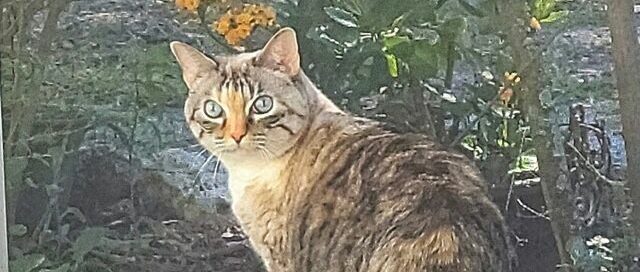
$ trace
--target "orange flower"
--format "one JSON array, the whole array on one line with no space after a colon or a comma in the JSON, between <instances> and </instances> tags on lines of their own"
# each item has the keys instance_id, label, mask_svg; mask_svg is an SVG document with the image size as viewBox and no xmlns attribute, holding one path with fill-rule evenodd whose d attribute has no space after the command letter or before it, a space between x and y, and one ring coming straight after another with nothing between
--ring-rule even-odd
<instances>
[{"instance_id":1,"label":"orange flower","mask_svg":"<svg viewBox=\"0 0 640 272\"><path fill-rule=\"evenodd\" d=\"M264 26L268 26L272 25L275 21L276 14L274 9L270 7L266 7L262 6L257 10L256 17L256 24Z\"/></svg>"},{"instance_id":2,"label":"orange flower","mask_svg":"<svg viewBox=\"0 0 640 272\"><path fill-rule=\"evenodd\" d=\"M240 25L251 25L252 21L253 21L253 17L251 14L243 12L235 16L235 21Z\"/></svg>"},{"instance_id":3,"label":"orange flower","mask_svg":"<svg viewBox=\"0 0 640 272\"><path fill-rule=\"evenodd\" d=\"M175 3L175 5L179 8L187 10L192 12L196 11L200 4L200 0L176 0Z\"/></svg>"},{"instance_id":4,"label":"orange flower","mask_svg":"<svg viewBox=\"0 0 640 272\"><path fill-rule=\"evenodd\" d=\"M233 29L232 29L226 33L225 38L228 43L232 45L237 45L251 34L252 28L250 25L237 25L239 26Z\"/></svg>"},{"instance_id":5,"label":"orange flower","mask_svg":"<svg viewBox=\"0 0 640 272\"><path fill-rule=\"evenodd\" d=\"M267 6L252 4L246 4L241 8L236 8L229 10L216 21L213 23L212 27L219 34L224 36L227 42L232 45L237 45L245 39L250 36L255 26L269 26L274 24L276 15L275 10L272 8Z\"/></svg>"},{"instance_id":6,"label":"orange flower","mask_svg":"<svg viewBox=\"0 0 640 272\"><path fill-rule=\"evenodd\" d=\"M228 14L224 14L226 15L221 16L218 20L214 22L214 27L217 33L224 35L232 28L232 24L231 20L232 20L231 16Z\"/></svg>"},{"instance_id":7,"label":"orange flower","mask_svg":"<svg viewBox=\"0 0 640 272\"><path fill-rule=\"evenodd\" d=\"M530 20L530 27L535 30L537 31L541 29L541 25L537 18L536 17L532 17Z\"/></svg>"}]
</instances>

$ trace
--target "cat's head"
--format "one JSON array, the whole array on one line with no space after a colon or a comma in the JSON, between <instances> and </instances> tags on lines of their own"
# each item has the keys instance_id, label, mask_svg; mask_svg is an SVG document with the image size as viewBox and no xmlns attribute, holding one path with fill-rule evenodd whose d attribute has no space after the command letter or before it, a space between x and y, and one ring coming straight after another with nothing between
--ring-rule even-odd
<instances>
[{"instance_id":1,"label":"cat's head","mask_svg":"<svg viewBox=\"0 0 640 272\"><path fill-rule=\"evenodd\" d=\"M223 161L263 160L278 157L290 150L308 125L310 112L310 101L302 86L296 82L301 72L297 41L294 31L288 27L277 32L261 50L229 56L209 57L190 46L180 42L172 42L170 47L182 69L183 77L189 91L185 104L185 115L190 129L201 144L211 152L221 157Z\"/></svg>"}]
</instances>

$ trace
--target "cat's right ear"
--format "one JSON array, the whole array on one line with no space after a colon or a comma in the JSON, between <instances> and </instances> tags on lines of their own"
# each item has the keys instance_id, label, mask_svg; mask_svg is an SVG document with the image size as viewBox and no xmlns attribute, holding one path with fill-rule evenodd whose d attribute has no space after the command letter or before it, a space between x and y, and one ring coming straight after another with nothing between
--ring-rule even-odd
<instances>
[{"instance_id":1,"label":"cat's right ear","mask_svg":"<svg viewBox=\"0 0 640 272\"><path fill-rule=\"evenodd\" d=\"M170 45L171 50L182 70L183 79L189 89L193 89L194 82L199 78L204 76L213 70L217 68L217 63L196 49L184 43L177 41L172 41Z\"/></svg>"}]
</instances>

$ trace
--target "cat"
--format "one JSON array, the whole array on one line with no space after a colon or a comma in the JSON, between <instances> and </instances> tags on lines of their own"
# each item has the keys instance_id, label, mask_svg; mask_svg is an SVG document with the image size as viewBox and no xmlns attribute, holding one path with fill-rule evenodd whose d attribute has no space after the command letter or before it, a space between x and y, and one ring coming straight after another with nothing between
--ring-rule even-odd
<instances>
[{"instance_id":1,"label":"cat","mask_svg":"<svg viewBox=\"0 0 640 272\"><path fill-rule=\"evenodd\" d=\"M282 28L260 50L228 56L209 56L182 42L171 42L170 47L182 71L182 76L188 90L184 111L188 126L201 145L218 156L228 170L233 211L268 271L277 272L472 271L511 271L512 266L506 225L498 209L491 201L479 172L465 156L451 151L423 135L397 133L384 128L384 124L344 112L327 98L310 80L301 69L296 32L290 28Z\"/></svg>"}]
</instances>

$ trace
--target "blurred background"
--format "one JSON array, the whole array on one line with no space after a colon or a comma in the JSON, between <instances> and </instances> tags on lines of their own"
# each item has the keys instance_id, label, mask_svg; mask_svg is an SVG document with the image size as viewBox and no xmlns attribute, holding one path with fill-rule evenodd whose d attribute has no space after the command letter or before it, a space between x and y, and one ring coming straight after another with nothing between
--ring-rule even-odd
<instances>
[{"instance_id":1,"label":"blurred background","mask_svg":"<svg viewBox=\"0 0 640 272\"><path fill-rule=\"evenodd\" d=\"M230 212L225 167L198 145L185 125L182 108L187 91L167 44L174 40L184 41L210 54L230 54L259 49L279 27L290 26L297 30L304 71L337 105L355 114L387 122L400 131L425 133L474 159L485 176L493 198L507 218L520 263L518 271L640 271L638 237L640 215L631 213L631 200L640 201L640 169L640 142L632 142L640 132L640 126L622 128L624 121L638 112L624 92L640 91L640 82L630 86L614 79L638 77L638 62L622 52L638 52L612 43L610 29L631 30L635 46L640 5L629 2L613 7L604 0L401 0L255 0L0 0L0 51L4 158L11 272L48 271L264 271ZM632 69L613 69L615 61L635 62ZM621 8L630 15L617 17Z\"/></svg>"}]
</instances>

